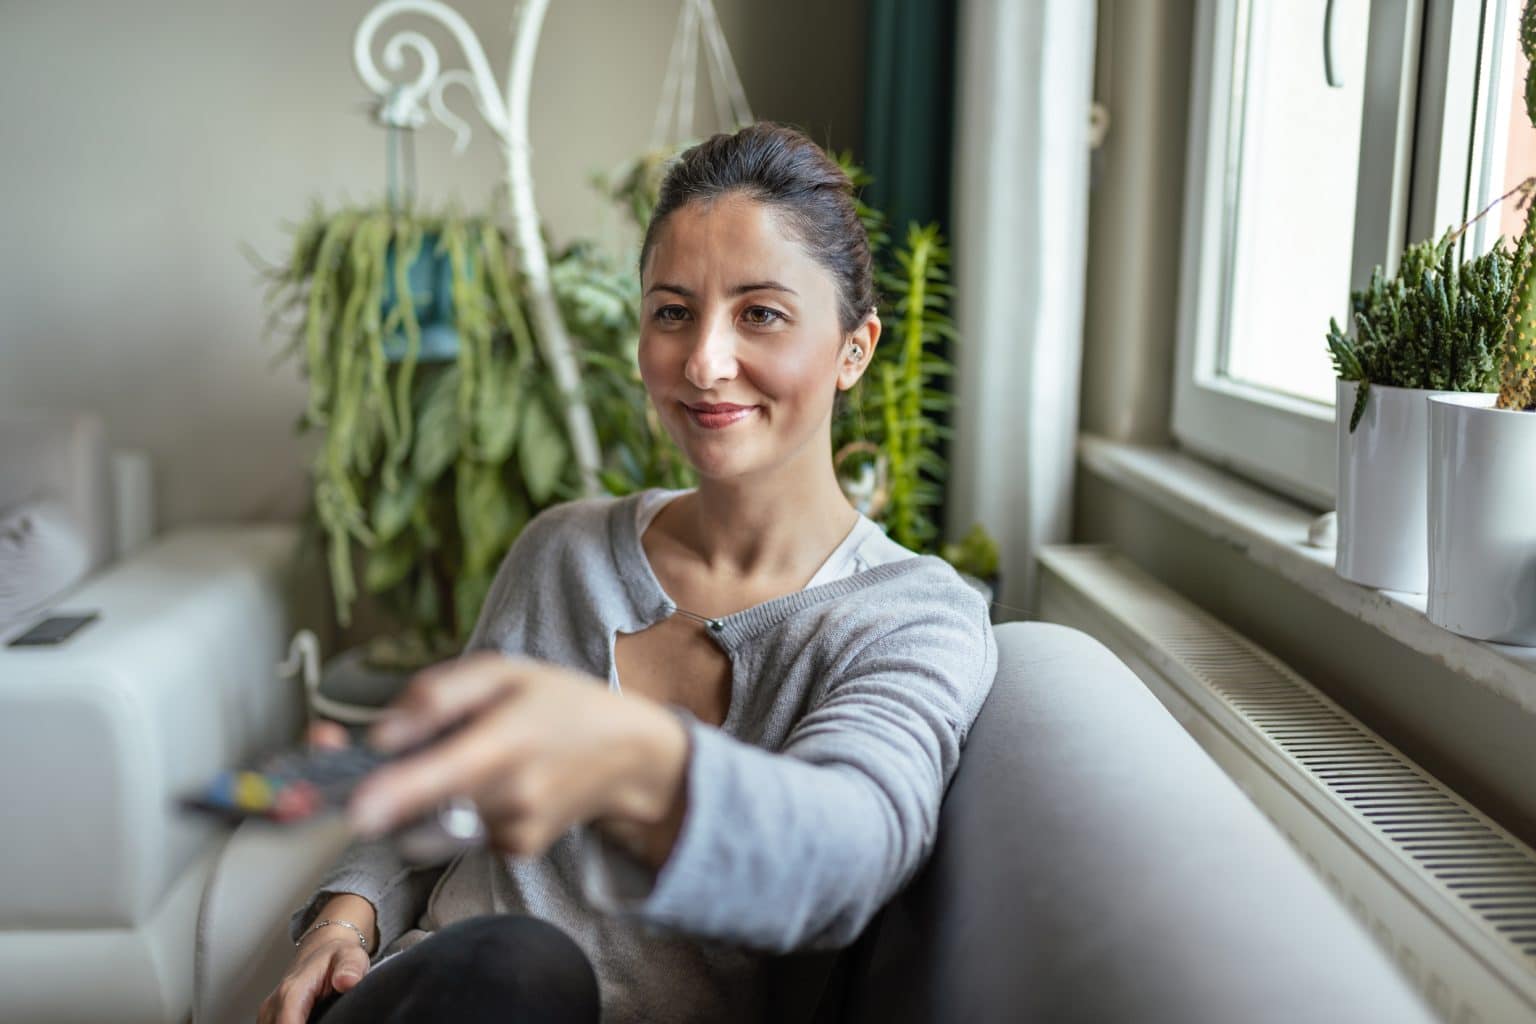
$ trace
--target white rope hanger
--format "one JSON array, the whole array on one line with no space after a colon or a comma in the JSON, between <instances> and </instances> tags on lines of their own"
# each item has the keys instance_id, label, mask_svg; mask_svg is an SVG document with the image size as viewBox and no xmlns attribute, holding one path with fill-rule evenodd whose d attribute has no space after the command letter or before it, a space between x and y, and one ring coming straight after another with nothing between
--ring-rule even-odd
<instances>
[{"instance_id":1,"label":"white rope hanger","mask_svg":"<svg viewBox=\"0 0 1536 1024\"><path fill-rule=\"evenodd\" d=\"M752 123L753 117L716 13L712 0L684 0L669 57L651 139L651 148L658 149L693 137L697 70L701 41L704 47L706 68L709 75L718 129L729 130Z\"/></svg>"}]
</instances>

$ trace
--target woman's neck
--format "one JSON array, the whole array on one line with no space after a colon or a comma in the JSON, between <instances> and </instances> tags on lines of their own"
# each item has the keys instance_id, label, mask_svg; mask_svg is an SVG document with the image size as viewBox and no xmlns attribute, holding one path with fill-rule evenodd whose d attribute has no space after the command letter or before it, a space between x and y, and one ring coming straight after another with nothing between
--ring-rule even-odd
<instances>
[{"instance_id":1,"label":"woman's neck","mask_svg":"<svg viewBox=\"0 0 1536 1024\"><path fill-rule=\"evenodd\" d=\"M816 471L728 481L702 479L696 491L674 502L668 532L690 551L711 574L727 578L756 578L809 577L853 527L860 516L842 493L829 460Z\"/></svg>"}]
</instances>

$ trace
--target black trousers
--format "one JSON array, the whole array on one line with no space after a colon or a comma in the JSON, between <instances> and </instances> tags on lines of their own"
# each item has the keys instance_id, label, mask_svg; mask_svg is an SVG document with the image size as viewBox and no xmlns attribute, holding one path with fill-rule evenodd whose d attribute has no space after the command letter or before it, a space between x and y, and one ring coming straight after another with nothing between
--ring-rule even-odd
<instances>
[{"instance_id":1,"label":"black trousers","mask_svg":"<svg viewBox=\"0 0 1536 1024\"><path fill-rule=\"evenodd\" d=\"M447 927L369 971L352 991L322 1000L308 1020L328 1024L414 1024L515 1022L519 1024L597 1024L601 1016L595 970L573 940L553 925L528 916L506 914L475 917Z\"/></svg>"}]
</instances>

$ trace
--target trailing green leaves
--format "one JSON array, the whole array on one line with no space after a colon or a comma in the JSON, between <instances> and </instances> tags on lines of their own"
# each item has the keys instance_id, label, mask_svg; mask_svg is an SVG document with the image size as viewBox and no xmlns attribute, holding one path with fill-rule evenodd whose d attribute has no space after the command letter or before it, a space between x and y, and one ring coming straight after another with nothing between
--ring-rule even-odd
<instances>
[{"instance_id":1,"label":"trailing green leaves","mask_svg":"<svg viewBox=\"0 0 1536 1024\"><path fill-rule=\"evenodd\" d=\"M577 243L558 255L551 266L551 278L563 318L573 334L582 339L577 354L582 366L581 381L584 395L593 416L604 461L599 477L607 491L621 495L648 487L685 488L696 484L696 474L658 421L638 368L640 288L636 270L619 264L589 244Z\"/></svg>"},{"instance_id":2,"label":"trailing green leaves","mask_svg":"<svg viewBox=\"0 0 1536 1024\"><path fill-rule=\"evenodd\" d=\"M562 474L569 461L570 451L556 419L545 407L543 402L537 398L524 404L521 431L523 442L518 448L518 463L530 494L535 504L543 505L553 497Z\"/></svg>"},{"instance_id":3,"label":"trailing green leaves","mask_svg":"<svg viewBox=\"0 0 1536 1024\"><path fill-rule=\"evenodd\" d=\"M461 429L457 401L461 372L458 366L450 366L429 379L421 391L421 409L418 420L415 444L412 453L412 475L423 484L430 485L442 475L458 456L461 442Z\"/></svg>"},{"instance_id":4,"label":"trailing green leaves","mask_svg":"<svg viewBox=\"0 0 1536 1024\"><path fill-rule=\"evenodd\" d=\"M358 590L354 558L361 558L362 587L379 597L406 630L399 647L440 656L457 650L478 616L478 606L504 553L533 512L557 498L570 450L560 417L552 416L543 397L549 376L539 357L502 231L486 220L361 208L328 214L317 207L295 233L288 264L269 270L272 323L292 322L293 342L284 354L300 357L310 387L300 430L321 429L325 435L315 457L313 515L328 541L327 558L338 619L347 625ZM413 299L412 270L419 259L444 263L451 304L459 353L447 363L422 363L422 331L428 312ZM392 359L385 353L390 338L404 341Z\"/></svg>"}]
</instances>

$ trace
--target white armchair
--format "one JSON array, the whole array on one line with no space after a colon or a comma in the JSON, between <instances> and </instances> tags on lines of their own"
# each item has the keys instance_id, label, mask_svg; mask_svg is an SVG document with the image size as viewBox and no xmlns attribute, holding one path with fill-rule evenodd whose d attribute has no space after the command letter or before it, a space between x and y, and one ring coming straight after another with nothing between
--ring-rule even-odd
<instances>
[{"instance_id":1,"label":"white armchair","mask_svg":"<svg viewBox=\"0 0 1536 1024\"><path fill-rule=\"evenodd\" d=\"M0 1021L183 1022L191 1013L196 922L205 888L229 835L220 825L183 815L174 802L219 770L296 739L303 721L302 690L275 670L290 634L317 612L314 581L299 579L292 559L298 530L289 524L180 528L152 538L120 559L113 558L110 470L102 431L86 419L8 415L0 424L0 512L41 498L64 503L98 538L99 556L83 579L35 611L0 626L0 642L16 635L48 611L96 611L101 617L59 647L0 648L0 823Z\"/></svg>"}]
</instances>

